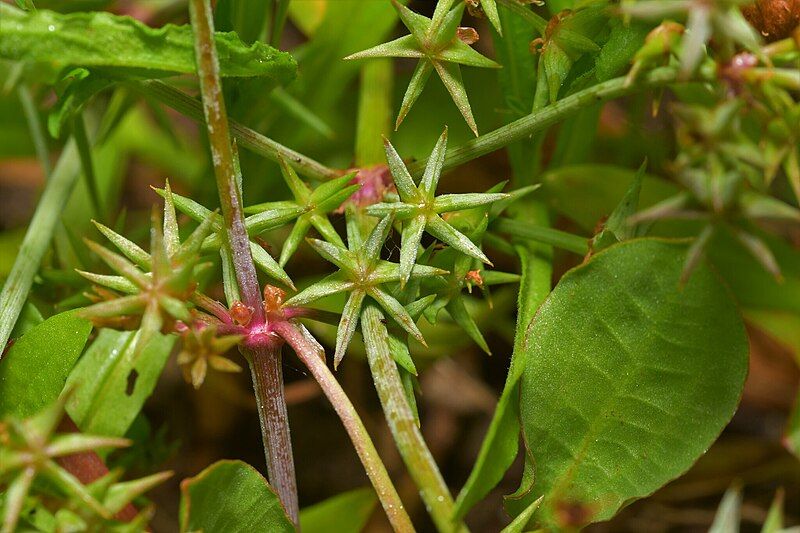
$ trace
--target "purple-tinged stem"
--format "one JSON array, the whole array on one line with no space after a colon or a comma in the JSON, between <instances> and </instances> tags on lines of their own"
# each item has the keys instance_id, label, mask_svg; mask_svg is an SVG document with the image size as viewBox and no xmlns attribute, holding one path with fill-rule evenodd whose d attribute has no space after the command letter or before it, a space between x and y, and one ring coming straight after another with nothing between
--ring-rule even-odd
<instances>
[{"instance_id":1,"label":"purple-tinged stem","mask_svg":"<svg viewBox=\"0 0 800 533\"><path fill-rule=\"evenodd\" d=\"M299 525L299 509L295 471L283 384L281 342L245 351L250 366L257 404L270 483L279 495L288 515L295 525Z\"/></svg>"},{"instance_id":2,"label":"purple-tinged stem","mask_svg":"<svg viewBox=\"0 0 800 533\"><path fill-rule=\"evenodd\" d=\"M239 189L237 182L229 127L219 74L219 67L214 40L213 16L208 0L190 0L190 12L195 35L195 54L201 91L204 114L206 121L213 164L220 198L226 236L225 243L229 247L241 296L244 304L252 308L254 323L263 323L264 317L259 286L255 267L251 256L249 238L246 231Z\"/></svg>"},{"instance_id":3,"label":"purple-tinged stem","mask_svg":"<svg viewBox=\"0 0 800 533\"><path fill-rule=\"evenodd\" d=\"M256 328L265 326L265 313L255 267L250 250L249 238L246 231L231 139L219 74L219 65L215 47L212 12L208 0L190 0L189 5L195 39L195 54L204 112L224 223L224 244L230 252L237 282L243 303L251 309L250 328ZM270 342L257 342L242 349L251 367L263 438L269 478L291 519L298 525L298 500L281 368L280 348L271 348Z\"/></svg>"},{"instance_id":4,"label":"purple-tinged stem","mask_svg":"<svg viewBox=\"0 0 800 533\"><path fill-rule=\"evenodd\" d=\"M413 532L414 528L395 488L360 417L344 391L326 364L324 350L314 338L299 325L286 321L271 323L272 330L277 333L290 345L312 374L331 403L341 420L351 440L392 526L396 532Z\"/></svg>"}]
</instances>

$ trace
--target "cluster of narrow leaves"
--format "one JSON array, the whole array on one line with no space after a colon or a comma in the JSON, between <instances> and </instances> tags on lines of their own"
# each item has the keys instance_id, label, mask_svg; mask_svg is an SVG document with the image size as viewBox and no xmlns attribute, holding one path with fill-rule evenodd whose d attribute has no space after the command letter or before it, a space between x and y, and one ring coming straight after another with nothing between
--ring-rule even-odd
<instances>
[{"instance_id":1,"label":"cluster of narrow leaves","mask_svg":"<svg viewBox=\"0 0 800 533\"><path fill-rule=\"evenodd\" d=\"M358 212L354 207L346 211L348 247L318 240L309 240L309 244L324 258L337 266L339 270L307 288L287 301L287 305L301 306L335 293L349 292L337 333L335 364L340 362L355 331L365 298L369 297L382 307L389 317L420 343L425 343L412 315L406 307L423 298L435 295L436 307L427 307L426 316L434 322L439 310L446 308L453 318L488 352L487 346L460 298L462 290L471 283L484 284L477 269L471 269L473 260L491 264L480 248L482 232L466 235L454 227L453 221L461 214L477 210L478 224L487 224L489 204L507 199L509 195L498 192L436 195L435 190L440 177L447 144L446 130L437 141L421 179L416 183L399 155L390 143L386 141L386 155L397 193L388 193L382 202L365 206ZM399 264L381 259L381 253L394 221L397 225L401 238ZM424 231L449 248L439 253L434 245L423 251L421 245ZM366 238L362 238L361 228L363 217L382 217ZM512 282L518 279L512 275L492 277L489 282Z\"/></svg>"},{"instance_id":2,"label":"cluster of narrow leaves","mask_svg":"<svg viewBox=\"0 0 800 533\"><path fill-rule=\"evenodd\" d=\"M452 0L438 1L432 19L418 14L396 1L391 1L410 34L349 56L345 59L355 59L385 57L399 57L420 59L404 96L396 122L396 128L400 125L421 94L431 74L435 70L470 128L477 137L478 132L460 70L460 65L489 68L498 68L498 64L482 55L469 46L479 38L475 29L459 27L465 6L464 2ZM496 14L496 5L493 0L483 3L484 10L489 6L488 12Z\"/></svg>"},{"instance_id":3,"label":"cluster of narrow leaves","mask_svg":"<svg viewBox=\"0 0 800 533\"><path fill-rule=\"evenodd\" d=\"M98 450L130 446L128 439L72 433L56 433L62 419L67 395L63 395L59 400L28 419L20 420L10 416L0 424L0 485L4 499L2 510L2 533L13 533L21 521L34 530L43 532L76 531L133 533L143 530L151 517L153 509L148 507L124 522L117 520L116 515L131 504L133 500L171 476L170 471L131 481L119 481L122 472L114 471L88 484L84 484L58 462L60 458L81 453L94 453ZM46 501L56 502L45 506Z\"/></svg>"}]
</instances>

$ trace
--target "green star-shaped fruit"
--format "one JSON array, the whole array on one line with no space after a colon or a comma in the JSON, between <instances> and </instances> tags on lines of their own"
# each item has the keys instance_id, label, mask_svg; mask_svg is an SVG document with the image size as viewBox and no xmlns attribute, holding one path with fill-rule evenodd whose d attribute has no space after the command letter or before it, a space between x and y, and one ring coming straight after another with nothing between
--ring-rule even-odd
<instances>
[{"instance_id":1,"label":"green star-shaped fruit","mask_svg":"<svg viewBox=\"0 0 800 533\"><path fill-rule=\"evenodd\" d=\"M326 182L312 191L298 176L294 169L281 157L280 163L284 180L294 196L294 202L277 202L255 205L244 210L249 213L261 213L273 208L297 207L300 212L289 236L283 246L279 261L281 267L285 266L288 261L297 249L300 243L312 226L329 242L343 246L344 244L328 218L328 213L336 209L355 192L359 189L360 185L351 183L356 174L352 173Z\"/></svg>"},{"instance_id":2,"label":"green star-shaped fruit","mask_svg":"<svg viewBox=\"0 0 800 533\"><path fill-rule=\"evenodd\" d=\"M284 303L284 306L302 306L312 301L334 294L347 291L350 295L344 307L338 329L334 362L336 367L343 357L356 328L361 307L367 295L374 300L406 331L424 345L425 341L410 314L394 297L380 286L401 280L401 267L397 264L380 259L380 252L391 228L391 217L386 216L380 221L363 242L357 235L357 230L348 232L348 248L335 244L315 239L308 239L309 244L324 258L339 267L339 271L330 275L302 291ZM437 276L448 272L427 266L415 265L410 273L411 277Z\"/></svg>"},{"instance_id":3,"label":"green star-shaped fruit","mask_svg":"<svg viewBox=\"0 0 800 533\"><path fill-rule=\"evenodd\" d=\"M441 175L447 143L447 130L445 129L433 150L419 185L415 184L408 170L392 145L386 140L387 161L399 195L399 201L375 204L367 208L366 213L375 216L382 216L392 214L403 223L400 259L400 278L402 285L408 280L415 262L424 230L442 242L469 256L490 264L489 260L476 244L446 221L441 214L473 208L507 198L508 195L501 193L479 193L434 195Z\"/></svg>"},{"instance_id":4,"label":"green star-shaped fruit","mask_svg":"<svg viewBox=\"0 0 800 533\"><path fill-rule=\"evenodd\" d=\"M472 131L477 136L478 132L461 74L460 65L479 67L497 68L501 66L477 52L459 38L458 28L464 9L464 3L460 1L457 7L451 10L453 0L440 0L431 19L412 11L395 0L391 0L401 20L411 33L403 37L348 56L346 59L385 57L419 58L419 62L413 74L403 99L396 123L396 128L400 125L412 106L420 95L431 73L435 70L447 89L456 105Z\"/></svg>"},{"instance_id":5,"label":"green star-shaped fruit","mask_svg":"<svg viewBox=\"0 0 800 533\"><path fill-rule=\"evenodd\" d=\"M104 448L124 447L131 443L128 439L87 435L75 433L56 435L55 430L63 415L66 398L62 396L59 401L27 420L7 419L0 427L0 488L5 496L3 512L2 533L9 533L15 531L23 505L35 479L42 478L53 485L66 495L75 497L79 502L104 518L111 518L113 513L96 498L87 487L56 462L57 458Z\"/></svg>"}]
</instances>

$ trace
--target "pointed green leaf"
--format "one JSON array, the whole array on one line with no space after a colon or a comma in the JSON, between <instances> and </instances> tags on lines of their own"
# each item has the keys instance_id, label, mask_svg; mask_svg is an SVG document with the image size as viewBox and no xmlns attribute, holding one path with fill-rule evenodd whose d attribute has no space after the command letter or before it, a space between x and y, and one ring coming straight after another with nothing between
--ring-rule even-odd
<instances>
[{"instance_id":1,"label":"pointed green leaf","mask_svg":"<svg viewBox=\"0 0 800 533\"><path fill-rule=\"evenodd\" d=\"M742 496L740 486L733 486L726 491L718 508L714 520L709 529L709 533L738 533L740 527Z\"/></svg>"},{"instance_id":2,"label":"pointed green leaf","mask_svg":"<svg viewBox=\"0 0 800 533\"><path fill-rule=\"evenodd\" d=\"M385 147L387 162L396 187L399 195L404 202L411 203L420 199L420 194L415 184L402 159L387 138L384 142Z\"/></svg>"},{"instance_id":3,"label":"pointed green leaf","mask_svg":"<svg viewBox=\"0 0 800 533\"><path fill-rule=\"evenodd\" d=\"M285 302L284 306L288 307L299 306L303 306L311 302L325 297L334 294L351 290L355 286L352 281L342 279L342 275L339 272L332 274L308 287Z\"/></svg>"},{"instance_id":4,"label":"pointed green leaf","mask_svg":"<svg viewBox=\"0 0 800 533\"><path fill-rule=\"evenodd\" d=\"M141 267L149 270L150 266L150 255L140 247L131 241L102 224L96 221L92 221L98 230L110 241L129 259L137 265Z\"/></svg>"},{"instance_id":5,"label":"pointed green leaf","mask_svg":"<svg viewBox=\"0 0 800 533\"><path fill-rule=\"evenodd\" d=\"M428 346L412 318L402 305L394 298L390 295L377 287L373 287L368 290L368 294L381 306L394 321L419 342L424 346Z\"/></svg>"},{"instance_id":6,"label":"pointed green leaf","mask_svg":"<svg viewBox=\"0 0 800 533\"><path fill-rule=\"evenodd\" d=\"M472 317L468 312L463 300L463 296L460 295L450 300L445 308L453 319L487 355L491 355L491 351L476 323Z\"/></svg>"},{"instance_id":7,"label":"pointed green leaf","mask_svg":"<svg viewBox=\"0 0 800 533\"><path fill-rule=\"evenodd\" d=\"M423 53L420 49L417 39L412 35L407 35L399 38L350 55L344 58L346 60L353 60L370 58L389 57L394 57L417 58L422 57Z\"/></svg>"},{"instance_id":8,"label":"pointed green leaf","mask_svg":"<svg viewBox=\"0 0 800 533\"><path fill-rule=\"evenodd\" d=\"M421 241L422 235L426 225L426 219L424 215L419 215L404 222L401 237L400 264L400 277L401 285L405 285L410 276L416 260Z\"/></svg>"},{"instance_id":9,"label":"pointed green leaf","mask_svg":"<svg viewBox=\"0 0 800 533\"><path fill-rule=\"evenodd\" d=\"M427 232L442 242L461 252L491 265L491 262L479 248L468 238L460 232L456 230L436 214L427 219Z\"/></svg>"},{"instance_id":10,"label":"pointed green leaf","mask_svg":"<svg viewBox=\"0 0 800 533\"><path fill-rule=\"evenodd\" d=\"M395 130L397 130L412 107L419 97L430 76L434 69L432 62L426 59L419 61L413 73L410 81L403 98L398 114L395 125Z\"/></svg>"},{"instance_id":11,"label":"pointed green leaf","mask_svg":"<svg viewBox=\"0 0 800 533\"><path fill-rule=\"evenodd\" d=\"M446 126L442 134L441 134L430 155L419 185L419 189L423 197L429 200L433 199L440 179L447 147L448 131Z\"/></svg>"},{"instance_id":12,"label":"pointed green leaf","mask_svg":"<svg viewBox=\"0 0 800 533\"><path fill-rule=\"evenodd\" d=\"M473 208L493 203L508 198L508 195L503 193L461 193L457 194L445 194L437 196L434 205L434 210L438 213L450 212Z\"/></svg>"},{"instance_id":13,"label":"pointed green leaf","mask_svg":"<svg viewBox=\"0 0 800 533\"><path fill-rule=\"evenodd\" d=\"M472 112L466 91L461 74L460 68L457 64L435 61L433 65L437 73L450 94L453 101L456 105L470 129L477 138L478 130Z\"/></svg>"},{"instance_id":14,"label":"pointed green leaf","mask_svg":"<svg viewBox=\"0 0 800 533\"><path fill-rule=\"evenodd\" d=\"M357 266L355 259L350 251L340 246L317 239L309 238L307 242L318 254L326 260L332 263L338 267L345 270L355 270Z\"/></svg>"},{"instance_id":15,"label":"pointed green leaf","mask_svg":"<svg viewBox=\"0 0 800 533\"><path fill-rule=\"evenodd\" d=\"M365 293L359 289L351 293L343 309L341 318L337 332L336 345L334 359L334 368L338 368L339 364L343 358L357 326L361 307L365 297Z\"/></svg>"}]
</instances>

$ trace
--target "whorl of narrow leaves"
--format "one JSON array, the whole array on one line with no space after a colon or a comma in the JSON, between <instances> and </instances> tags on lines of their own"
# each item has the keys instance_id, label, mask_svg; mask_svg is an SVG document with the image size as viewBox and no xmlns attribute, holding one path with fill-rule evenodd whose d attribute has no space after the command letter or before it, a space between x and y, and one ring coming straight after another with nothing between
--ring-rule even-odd
<instances>
[{"instance_id":1,"label":"whorl of narrow leaves","mask_svg":"<svg viewBox=\"0 0 800 533\"><path fill-rule=\"evenodd\" d=\"M24 11L0 2L0 19L2 26L0 33L0 58L9 60L52 64L62 67L76 66L101 68L110 73L148 77L160 76L178 73L193 74L195 70L192 29L189 25L179 26L168 24L161 28L151 28L130 17L101 12L62 14L43 9ZM265 77L277 83L285 84L293 80L296 72L296 63L289 53L279 51L261 42L246 46L235 33L216 33L215 40L223 77Z\"/></svg>"},{"instance_id":2,"label":"whorl of narrow leaves","mask_svg":"<svg viewBox=\"0 0 800 533\"><path fill-rule=\"evenodd\" d=\"M491 265L490 260L468 237L454 228L441 215L446 213L468 209L505 199L508 195L500 193L447 194L436 196L435 192L440 178L447 144L447 130L445 129L433 150L420 183L416 185L407 168L391 143L385 141L387 160L399 197L399 201L380 203L368 207L366 213L375 216L384 216L390 213L403 223L400 261L401 283L405 284L409 277L417 256L423 232L427 232L444 243L469 256Z\"/></svg>"},{"instance_id":3,"label":"whorl of narrow leaves","mask_svg":"<svg viewBox=\"0 0 800 533\"><path fill-rule=\"evenodd\" d=\"M323 258L337 266L339 270L307 288L285 302L284 306L301 306L330 295L342 292L350 292L342 314L338 329L334 361L337 367L342 359L356 329L361 308L367 295L376 301L399 325L419 342L425 345L425 341L415 322L403 305L382 286L388 283L401 281L403 276L400 265L380 259L380 253L390 230L391 216L386 216L375 227L364 242L351 231L348 235L348 248L321 240L309 239L309 243ZM414 265L408 277L423 277L440 275L447 272L437 268L421 265Z\"/></svg>"},{"instance_id":4,"label":"whorl of narrow leaves","mask_svg":"<svg viewBox=\"0 0 800 533\"><path fill-rule=\"evenodd\" d=\"M435 70L470 128L477 137L478 132L461 74L460 65L479 67L498 68L498 64L480 54L459 38L458 31L465 4L461 2L452 10L453 0L439 0L432 19L412 11L395 0L392 0L402 22L411 33L403 37L348 56L346 59L356 59L380 57L395 57L418 58L419 62L413 74L403 99L396 123L398 128L420 95L431 73Z\"/></svg>"},{"instance_id":5,"label":"whorl of narrow leaves","mask_svg":"<svg viewBox=\"0 0 800 533\"><path fill-rule=\"evenodd\" d=\"M60 400L30 418L23 420L8 417L0 426L0 484L5 497L3 512L2 533L11 533L15 530L24 504L33 483L38 478L45 479L67 495L76 499L103 518L110 518L114 513L105 506L74 476L56 462L57 458L81 452L94 451L99 448L111 448L128 446L130 441L120 438L72 434L55 435L56 427L63 416L66 397L62 396Z\"/></svg>"}]
</instances>

